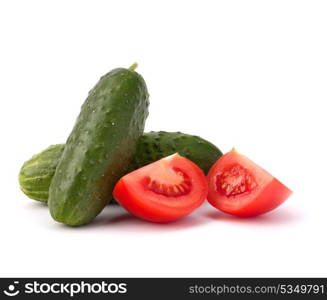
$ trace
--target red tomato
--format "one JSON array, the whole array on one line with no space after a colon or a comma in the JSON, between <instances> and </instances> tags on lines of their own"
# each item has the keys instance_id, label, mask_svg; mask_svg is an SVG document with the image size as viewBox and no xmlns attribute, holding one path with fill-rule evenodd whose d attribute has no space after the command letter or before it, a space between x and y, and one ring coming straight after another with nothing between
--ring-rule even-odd
<instances>
[{"instance_id":1,"label":"red tomato","mask_svg":"<svg viewBox=\"0 0 327 300\"><path fill-rule=\"evenodd\" d=\"M114 188L113 195L116 200L128 211L132 214L142 219L154 222L167 222L176 220L189 214L203 203L207 195L208 190L206 177L200 168L191 161L177 154L173 154L134 171L121 178Z\"/></svg>"},{"instance_id":2,"label":"red tomato","mask_svg":"<svg viewBox=\"0 0 327 300\"><path fill-rule=\"evenodd\" d=\"M233 150L221 157L211 168L207 176L209 186L208 199L209 203L218 209L229 214L245 217L254 216L265 213L274 209L286 200L290 196L292 192L284 185L266 171L246 157Z\"/></svg>"}]
</instances>

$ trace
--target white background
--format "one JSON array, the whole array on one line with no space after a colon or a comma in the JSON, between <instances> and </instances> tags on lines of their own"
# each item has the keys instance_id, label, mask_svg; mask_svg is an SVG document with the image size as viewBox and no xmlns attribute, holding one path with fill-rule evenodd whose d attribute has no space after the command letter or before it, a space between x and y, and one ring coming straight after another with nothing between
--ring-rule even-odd
<instances>
[{"instance_id":1,"label":"white background","mask_svg":"<svg viewBox=\"0 0 327 300\"><path fill-rule=\"evenodd\" d=\"M1 104L0 189L0 276L327 276L326 243L327 215L326 176L327 158L326 111L327 89L327 1L321 1L61 1L14 1L0 1L0 98ZM69 228L53 221L50 217L46 206L28 199L19 191L17 175L23 162L49 145L65 142L87 93L102 75L115 67L127 67L136 61L140 64L138 70L148 83L151 105L146 130L180 131L199 135L215 143L226 153L233 146L269 171L293 190L295 194L275 212L254 219L239 219L227 216L206 205L181 221L164 225L147 223L129 216L123 209L108 207L91 225L79 228Z\"/></svg>"}]
</instances>

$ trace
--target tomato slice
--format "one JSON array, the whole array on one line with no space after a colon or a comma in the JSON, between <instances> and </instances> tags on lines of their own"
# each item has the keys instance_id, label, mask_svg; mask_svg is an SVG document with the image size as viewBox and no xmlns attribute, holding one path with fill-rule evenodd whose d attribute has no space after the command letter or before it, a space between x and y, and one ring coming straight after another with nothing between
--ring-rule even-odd
<instances>
[{"instance_id":1,"label":"tomato slice","mask_svg":"<svg viewBox=\"0 0 327 300\"><path fill-rule=\"evenodd\" d=\"M113 195L118 202L128 211L132 214L147 221L158 222L167 222L176 220L189 214L203 203L206 198L208 190L206 177L201 169L191 161L177 154L173 154L134 171L126 175L119 180L114 189Z\"/></svg>"},{"instance_id":2,"label":"tomato slice","mask_svg":"<svg viewBox=\"0 0 327 300\"><path fill-rule=\"evenodd\" d=\"M218 209L226 213L238 216L246 217L259 215L265 213L274 209L284 202L293 192L266 171L246 157L240 154L234 149L221 157L211 168L207 176L209 185L208 198L209 203Z\"/></svg>"}]
</instances>

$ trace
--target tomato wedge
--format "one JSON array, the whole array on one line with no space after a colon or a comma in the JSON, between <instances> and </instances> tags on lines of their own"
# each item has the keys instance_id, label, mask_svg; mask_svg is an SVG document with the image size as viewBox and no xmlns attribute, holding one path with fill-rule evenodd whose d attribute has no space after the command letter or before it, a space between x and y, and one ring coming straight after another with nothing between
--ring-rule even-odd
<instances>
[{"instance_id":1,"label":"tomato wedge","mask_svg":"<svg viewBox=\"0 0 327 300\"><path fill-rule=\"evenodd\" d=\"M209 185L208 198L209 203L218 209L226 213L237 216L246 217L259 215L265 213L274 209L284 202L293 192L266 171L246 157L240 154L234 149L221 157L211 168L207 176Z\"/></svg>"},{"instance_id":2,"label":"tomato wedge","mask_svg":"<svg viewBox=\"0 0 327 300\"><path fill-rule=\"evenodd\" d=\"M177 154L173 154L134 171L126 175L119 180L114 189L113 194L114 198L128 211L132 214L147 221L156 222L168 222L176 220L189 214L203 203L206 198L208 190L206 177L201 169L191 161Z\"/></svg>"}]
</instances>

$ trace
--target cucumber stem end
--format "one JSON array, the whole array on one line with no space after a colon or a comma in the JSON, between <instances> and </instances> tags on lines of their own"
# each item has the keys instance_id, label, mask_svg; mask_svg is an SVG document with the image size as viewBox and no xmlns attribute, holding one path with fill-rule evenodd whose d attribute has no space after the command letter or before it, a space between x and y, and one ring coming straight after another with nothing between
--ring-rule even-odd
<instances>
[{"instance_id":1,"label":"cucumber stem end","mask_svg":"<svg viewBox=\"0 0 327 300\"><path fill-rule=\"evenodd\" d=\"M138 64L136 63L132 64L128 69L131 71L135 71L135 70L138 66Z\"/></svg>"}]
</instances>

